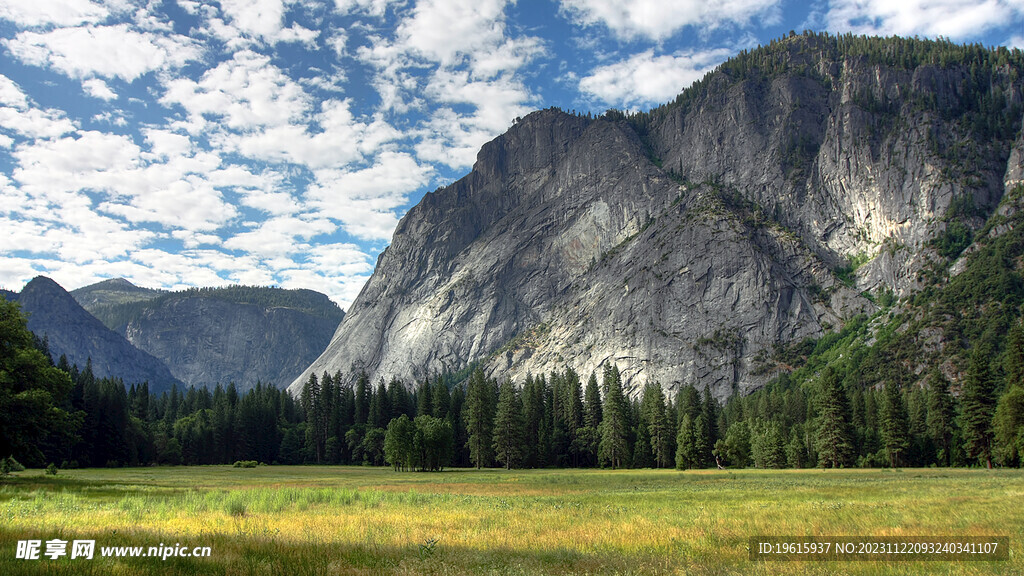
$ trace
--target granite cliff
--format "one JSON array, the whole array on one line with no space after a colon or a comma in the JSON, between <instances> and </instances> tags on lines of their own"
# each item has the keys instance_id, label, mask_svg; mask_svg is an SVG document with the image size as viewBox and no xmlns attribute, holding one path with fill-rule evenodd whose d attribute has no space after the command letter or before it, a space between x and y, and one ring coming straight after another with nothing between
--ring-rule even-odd
<instances>
[{"instance_id":1,"label":"granite cliff","mask_svg":"<svg viewBox=\"0 0 1024 576\"><path fill-rule=\"evenodd\" d=\"M39 337L46 339L52 358L56 363L63 354L69 363L83 369L91 361L92 371L98 377L121 378L125 384L148 382L152 392L159 393L181 383L159 359L135 347L122 335L111 330L81 306L72 295L51 279L41 276L32 280L17 294L7 292L4 297L17 301L28 318L28 328Z\"/></svg>"},{"instance_id":2,"label":"granite cliff","mask_svg":"<svg viewBox=\"0 0 1024 576\"><path fill-rule=\"evenodd\" d=\"M234 382L242 392L260 382L280 387L288 385L326 346L343 316L343 312L323 294L307 290L287 290L276 288L235 286L223 288L209 288L170 292L139 288L122 279L104 281L72 292L81 303L108 326L122 335L134 346L161 360L175 377L187 385L210 386Z\"/></svg>"},{"instance_id":3,"label":"granite cliff","mask_svg":"<svg viewBox=\"0 0 1024 576\"><path fill-rule=\"evenodd\" d=\"M375 270L326 349L291 385L295 394L311 373L366 371L372 380L398 378L407 382L478 363L494 374L514 378L571 367L585 375L611 361L618 365L632 390L653 379L671 390L685 383L708 384L718 397L759 388L769 377L757 361L781 345L838 328L853 315L874 310L876 298L914 294L924 269L951 266L1023 173L1022 53L918 40L842 37L796 35L731 59L664 107L633 116L613 111L594 119L551 109L530 114L482 149L470 174L427 196L404 216Z\"/></svg>"}]
</instances>

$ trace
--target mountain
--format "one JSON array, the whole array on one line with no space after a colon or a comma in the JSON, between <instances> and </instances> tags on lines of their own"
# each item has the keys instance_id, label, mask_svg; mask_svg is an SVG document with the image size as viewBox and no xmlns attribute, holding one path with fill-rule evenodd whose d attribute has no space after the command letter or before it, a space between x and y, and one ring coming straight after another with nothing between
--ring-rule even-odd
<instances>
[{"instance_id":1,"label":"mountain","mask_svg":"<svg viewBox=\"0 0 1024 576\"><path fill-rule=\"evenodd\" d=\"M807 34L789 37L731 59L668 104L646 113L630 115L612 111L598 118L575 116L553 109L532 113L482 149L469 175L427 196L400 221L391 243L325 351L289 388L296 394L310 373L367 371L372 381L394 377L410 382L431 373L454 372L476 362L492 374L514 378L572 367L585 376L609 361L617 364L631 390L653 380L672 390L685 383L710 386L717 397L760 388L771 376L763 360L791 343L826 334L859 314L875 312L878 300L912 296L923 288L929 270L948 270L1024 172L1024 142L1021 138L1024 61L1021 52L920 40Z\"/></svg>"},{"instance_id":2,"label":"mountain","mask_svg":"<svg viewBox=\"0 0 1024 576\"><path fill-rule=\"evenodd\" d=\"M118 319L111 318L112 311L116 308L123 311L127 308L121 305L148 301L168 292L163 290L140 287L123 278L116 278L107 280L71 291L72 296L85 308L91 313L113 329L119 324Z\"/></svg>"},{"instance_id":3,"label":"mountain","mask_svg":"<svg viewBox=\"0 0 1024 576\"><path fill-rule=\"evenodd\" d=\"M106 281L74 291L83 305L110 327L126 337L132 344L162 360L175 376L187 385L209 386L234 382L243 392L259 382L281 387L290 383L326 346L345 313L326 296L310 290L286 290L277 288L237 286L168 292L138 288L123 279Z\"/></svg>"},{"instance_id":4,"label":"mountain","mask_svg":"<svg viewBox=\"0 0 1024 576\"><path fill-rule=\"evenodd\" d=\"M8 298L17 300L28 317L28 328L39 337L47 340L52 357L56 360L62 355L66 356L69 363L83 369L91 358L92 372L98 377L119 377L127 384L149 382L151 392L158 393L180 383L160 360L147 353L136 348L121 335L111 330L78 304L74 297L52 280L40 275L28 283L15 298L12 293L7 293Z\"/></svg>"}]
</instances>

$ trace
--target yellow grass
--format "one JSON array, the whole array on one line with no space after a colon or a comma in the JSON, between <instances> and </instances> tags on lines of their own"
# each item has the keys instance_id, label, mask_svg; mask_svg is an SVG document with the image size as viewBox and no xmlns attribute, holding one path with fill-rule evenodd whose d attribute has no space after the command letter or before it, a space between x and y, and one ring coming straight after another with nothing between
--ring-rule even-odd
<instances>
[{"instance_id":1,"label":"yellow grass","mask_svg":"<svg viewBox=\"0 0 1024 576\"><path fill-rule=\"evenodd\" d=\"M1017 470L759 471L458 470L441 473L400 473L387 469L351 467L261 467L253 469L210 467L62 471L55 479L30 470L0 482L0 574L151 574L926 574L1024 574L1021 539L1024 534L1024 474ZM749 536L1009 536L1012 559L1001 562L755 562L748 559ZM210 559L14 559L18 539L95 539L98 546L212 546Z\"/></svg>"}]
</instances>

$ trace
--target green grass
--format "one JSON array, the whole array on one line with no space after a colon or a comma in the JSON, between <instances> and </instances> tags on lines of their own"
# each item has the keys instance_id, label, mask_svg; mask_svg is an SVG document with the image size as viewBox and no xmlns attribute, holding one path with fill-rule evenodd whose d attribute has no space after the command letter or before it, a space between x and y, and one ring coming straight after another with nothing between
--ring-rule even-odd
<instances>
[{"instance_id":1,"label":"green grass","mask_svg":"<svg viewBox=\"0 0 1024 576\"><path fill-rule=\"evenodd\" d=\"M261 467L253 469L208 467L72 470L51 478L34 469L0 481L0 574L765 574L1022 574L1024 471L951 469L730 471L594 470L459 470L440 473L398 473L389 469L352 467ZM998 562L750 562L747 555L749 536L1009 536L1012 560ZM17 560L14 553L18 539L94 539L101 546L212 546L211 558Z\"/></svg>"}]
</instances>

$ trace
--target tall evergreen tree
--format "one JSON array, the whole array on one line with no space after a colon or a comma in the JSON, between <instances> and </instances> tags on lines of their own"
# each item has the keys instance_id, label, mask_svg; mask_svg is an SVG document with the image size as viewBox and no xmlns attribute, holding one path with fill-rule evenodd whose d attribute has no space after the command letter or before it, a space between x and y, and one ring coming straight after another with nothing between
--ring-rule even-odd
<instances>
[{"instance_id":1,"label":"tall evergreen tree","mask_svg":"<svg viewBox=\"0 0 1024 576\"><path fill-rule=\"evenodd\" d=\"M992 449L994 435L992 426L996 403L995 390L995 382L990 370L991 346L986 343L980 343L975 345L970 358L967 374L963 385L961 397L961 427L963 435L965 453L970 459L991 468L992 462Z\"/></svg>"},{"instance_id":2,"label":"tall evergreen tree","mask_svg":"<svg viewBox=\"0 0 1024 576\"><path fill-rule=\"evenodd\" d=\"M903 402L903 397L895 383L890 382L885 386L881 414L881 435L883 443L889 462L890 467L894 468L901 465L906 452L910 446L908 412Z\"/></svg>"},{"instance_id":3,"label":"tall evergreen tree","mask_svg":"<svg viewBox=\"0 0 1024 576\"><path fill-rule=\"evenodd\" d=\"M496 397L494 390L493 382L488 380L481 369L477 368L471 375L468 383L465 408L468 439L467 443L472 464L479 469L485 467L490 466L493 458L493 430L496 407Z\"/></svg>"},{"instance_id":4,"label":"tall evergreen tree","mask_svg":"<svg viewBox=\"0 0 1024 576\"><path fill-rule=\"evenodd\" d=\"M493 442L495 457L498 461L504 464L506 469L517 468L523 463L525 452L525 433L522 402L515 386L510 380L505 380L500 388L494 424Z\"/></svg>"},{"instance_id":5,"label":"tall evergreen tree","mask_svg":"<svg viewBox=\"0 0 1024 576\"><path fill-rule=\"evenodd\" d=\"M837 468L849 465L853 454L852 436L849 426L849 412L848 399L838 375L833 368L829 367L824 370L819 386L817 409L818 414L815 445L818 455L819 466L827 468Z\"/></svg>"},{"instance_id":6,"label":"tall evergreen tree","mask_svg":"<svg viewBox=\"0 0 1024 576\"><path fill-rule=\"evenodd\" d=\"M354 424L366 424L368 420L372 393L372 389L368 379L368 375L364 372L361 372L357 379L355 389Z\"/></svg>"},{"instance_id":7,"label":"tall evergreen tree","mask_svg":"<svg viewBox=\"0 0 1024 576\"><path fill-rule=\"evenodd\" d=\"M600 442L598 449L598 456L601 462L610 466L614 469L624 466L630 458L627 436L629 425L627 413L628 407L622 390L621 381L618 369L615 365L608 365L605 369L602 384L606 391L605 400L602 406L602 420L599 426Z\"/></svg>"},{"instance_id":8,"label":"tall evergreen tree","mask_svg":"<svg viewBox=\"0 0 1024 576\"><path fill-rule=\"evenodd\" d=\"M596 431L602 419L602 403L597 379L595 374L591 373L586 386L584 401L584 425Z\"/></svg>"},{"instance_id":9,"label":"tall evergreen tree","mask_svg":"<svg viewBox=\"0 0 1024 576\"><path fill-rule=\"evenodd\" d=\"M666 407L664 394L661 385L656 382L649 382L644 389L641 410L641 419L647 428L653 459L653 465L658 468L668 467L674 460L671 440L672 432L666 414Z\"/></svg>"},{"instance_id":10,"label":"tall evergreen tree","mask_svg":"<svg viewBox=\"0 0 1024 576\"><path fill-rule=\"evenodd\" d=\"M929 373L927 381L928 388L926 426L929 434L936 448L936 460L942 465L950 467L953 463L953 442L956 424L956 411L953 397L950 392L950 384L938 368L934 367Z\"/></svg>"}]
</instances>

